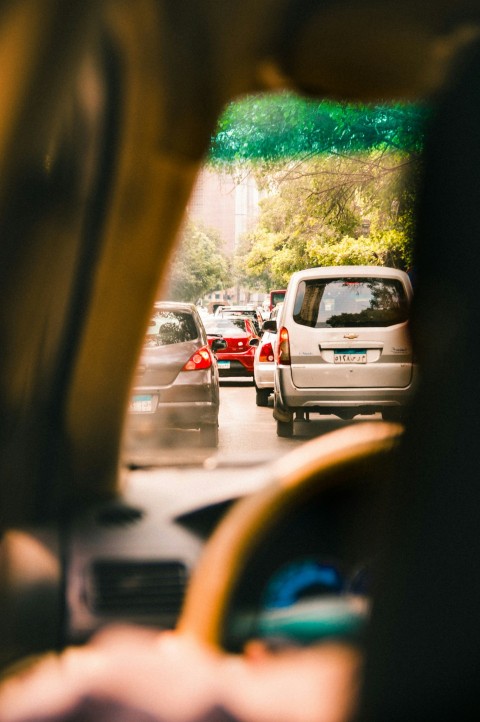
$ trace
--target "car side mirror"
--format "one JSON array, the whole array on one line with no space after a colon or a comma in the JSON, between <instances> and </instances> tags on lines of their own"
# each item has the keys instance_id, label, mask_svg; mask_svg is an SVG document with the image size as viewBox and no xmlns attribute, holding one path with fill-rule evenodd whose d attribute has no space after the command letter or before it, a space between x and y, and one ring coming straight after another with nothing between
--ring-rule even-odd
<instances>
[{"instance_id":1,"label":"car side mirror","mask_svg":"<svg viewBox=\"0 0 480 722\"><path fill-rule=\"evenodd\" d=\"M218 338L212 341L211 350L215 353L222 350L226 349L228 345L224 338Z\"/></svg>"},{"instance_id":2,"label":"car side mirror","mask_svg":"<svg viewBox=\"0 0 480 722\"><path fill-rule=\"evenodd\" d=\"M258 346L260 341L261 340L257 337L253 338L251 338L248 343L249 346Z\"/></svg>"},{"instance_id":3,"label":"car side mirror","mask_svg":"<svg viewBox=\"0 0 480 722\"><path fill-rule=\"evenodd\" d=\"M264 322L263 327L263 331L269 331L275 333L277 333L277 324L276 320L268 320Z\"/></svg>"}]
</instances>

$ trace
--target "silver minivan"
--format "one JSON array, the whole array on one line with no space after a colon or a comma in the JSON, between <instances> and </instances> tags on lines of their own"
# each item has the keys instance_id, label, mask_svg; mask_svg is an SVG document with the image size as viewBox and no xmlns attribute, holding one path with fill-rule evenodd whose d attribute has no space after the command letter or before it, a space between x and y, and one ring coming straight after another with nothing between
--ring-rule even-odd
<instances>
[{"instance_id":1,"label":"silver minivan","mask_svg":"<svg viewBox=\"0 0 480 722\"><path fill-rule=\"evenodd\" d=\"M409 309L413 293L408 274L397 269L375 266L343 266L307 269L293 274L287 288L281 323L278 329L275 356L274 416L279 436L292 436L294 418L308 419L310 413L335 414L344 419L350 419L356 415L380 412L385 420L400 420L413 392L416 374L408 325Z\"/></svg>"}]
</instances>

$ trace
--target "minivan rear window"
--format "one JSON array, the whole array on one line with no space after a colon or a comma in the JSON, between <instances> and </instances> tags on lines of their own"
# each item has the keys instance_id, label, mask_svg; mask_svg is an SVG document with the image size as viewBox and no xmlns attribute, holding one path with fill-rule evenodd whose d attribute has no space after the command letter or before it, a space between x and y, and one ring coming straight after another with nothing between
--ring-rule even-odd
<instances>
[{"instance_id":1,"label":"minivan rear window","mask_svg":"<svg viewBox=\"0 0 480 722\"><path fill-rule=\"evenodd\" d=\"M145 341L145 345L149 347L162 346L185 342L194 340L198 338L198 330L193 317L189 312L179 312L163 310L159 310L153 316L148 327Z\"/></svg>"},{"instance_id":2,"label":"minivan rear window","mask_svg":"<svg viewBox=\"0 0 480 722\"><path fill-rule=\"evenodd\" d=\"M333 328L352 327L385 327L406 321L408 317L408 301L403 284L399 279L374 277L366 278L347 278L311 279L300 282L297 289L293 318L296 323L313 328L329 327Z\"/></svg>"}]
</instances>

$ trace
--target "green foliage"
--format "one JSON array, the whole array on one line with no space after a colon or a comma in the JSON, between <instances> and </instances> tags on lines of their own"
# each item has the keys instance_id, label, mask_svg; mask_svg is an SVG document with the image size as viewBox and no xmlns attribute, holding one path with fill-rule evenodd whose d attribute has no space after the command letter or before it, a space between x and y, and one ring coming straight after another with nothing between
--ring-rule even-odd
<instances>
[{"instance_id":1,"label":"green foliage","mask_svg":"<svg viewBox=\"0 0 480 722\"><path fill-rule=\"evenodd\" d=\"M221 250L222 242L216 231L203 228L188 221L184 228L180 245L177 249L170 265L167 288L162 292L162 297L166 299L190 302L195 302L206 294L227 284L230 276L228 262Z\"/></svg>"},{"instance_id":2,"label":"green foliage","mask_svg":"<svg viewBox=\"0 0 480 722\"><path fill-rule=\"evenodd\" d=\"M421 151L424 128L429 111L421 105L401 104L376 106L347 104L306 100L290 93L275 94L250 96L228 105L219 121L216 133L212 139L210 155L211 162L226 164L254 161L266 163L299 157L311 157L333 152L340 153L366 152L375 149L391 149L408 153Z\"/></svg>"},{"instance_id":3,"label":"green foliage","mask_svg":"<svg viewBox=\"0 0 480 722\"><path fill-rule=\"evenodd\" d=\"M412 262L413 228L413 208L425 128L429 113L428 107L409 104L370 106L304 100L289 92L276 95L251 96L229 105L222 116L211 144L210 163L239 176L253 171L259 186L265 193L258 224L247 236L237 253L234 264L236 278L242 284L263 290L284 286L293 271L319 265L374 264L408 268Z\"/></svg>"},{"instance_id":4,"label":"green foliage","mask_svg":"<svg viewBox=\"0 0 480 722\"><path fill-rule=\"evenodd\" d=\"M407 240L401 230L390 230L375 233L367 237L363 236L357 237L344 236L337 241L326 245L311 243L308 247L310 263L314 266L361 265L376 265L403 266L408 265L407 258Z\"/></svg>"},{"instance_id":5,"label":"green foliage","mask_svg":"<svg viewBox=\"0 0 480 722\"><path fill-rule=\"evenodd\" d=\"M264 185L270 189L270 194L262 201L259 221L255 229L246 237L236 262L245 283L267 290L272 287L285 285L294 271L317 266L371 264L408 268L412 261L412 238L414 190L412 177L419 172L419 156L396 152L372 151L368 153L345 156L336 154L307 161L278 163L275 168L264 172Z\"/></svg>"},{"instance_id":6,"label":"green foliage","mask_svg":"<svg viewBox=\"0 0 480 722\"><path fill-rule=\"evenodd\" d=\"M392 230L381 233L377 233L367 237L363 236L355 237L345 236L332 240L322 238L310 238L295 242L287 242L278 249L278 240L273 236L267 236L253 242L251 250L245 258L243 267L246 280L266 290L273 287L282 287L286 285L292 273L300 269L324 266L359 265L383 265L406 268L411 265L411 257L408 240L401 230Z\"/></svg>"}]
</instances>

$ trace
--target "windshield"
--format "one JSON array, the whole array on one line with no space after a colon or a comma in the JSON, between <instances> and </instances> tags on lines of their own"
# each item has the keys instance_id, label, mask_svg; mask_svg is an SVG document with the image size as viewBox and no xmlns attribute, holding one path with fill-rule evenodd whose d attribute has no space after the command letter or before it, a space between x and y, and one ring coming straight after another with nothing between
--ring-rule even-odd
<instances>
[{"instance_id":1,"label":"windshield","mask_svg":"<svg viewBox=\"0 0 480 722\"><path fill-rule=\"evenodd\" d=\"M270 294L270 305L272 308L278 304L279 303L283 301L285 294L286 290L281 290L277 291L271 291Z\"/></svg>"},{"instance_id":2,"label":"windshield","mask_svg":"<svg viewBox=\"0 0 480 722\"><path fill-rule=\"evenodd\" d=\"M232 337L239 336L244 336L251 333L251 328L250 323L247 319L235 318L225 319L205 320L205 328L208 335L228 336Z\"/></svg>"},{"instance_id":3,"label":"windshield","mask_svg":"<svg viewBox=\"0 0 480 722\"><path fill-rule=\"evenodd\" d=\"M145 346L149 347L162 346L195 340L198 336L198 331L193 318L191 314L179 312L157 310L154 314L149 324L145 339Z\"/></svg>"},{"instance_id":4,"label":"windshield","mask_svg":"<svg viewBox=\"0 0 480 722\"><path fill-rule=\"evenodd\" d=\"M305 417L289 408L276 391L276 358L288 358L288 349L277 334L263 333L262 323L286 314L279 313L292 273L310 268L372 266L395 268L414 276L412 222L427 109L412 105L361 106L308 101L289 93L250 97L227 105L189 200L182 232L157 297L132 390L127 422L129 443L125 451L126 461L138 464L163 461L169 456L175 464L215 455L225 463L275 459L316 435L368 418L394 418L398 410L366 405L361 385L408 388L413 354L406 333L397 333L389 343L395 347L402 375L394 364L385 365L379 350L385 339L374 348L342 342L323 351L321 374L329 374L326 381L312 377L311 366L317 361L318 347L297 349L302 362L292 372L299 389L346 386L346 379L357 379L358 395L350 391L349 407L334 408L329 399L303 397L301 403L316 409ZM293 323L310 328L396 328L408 320L409 296L402 281L379 273L360 278L352 276L305 280L297 286ZM287 410L288 423L277 420L276 407L282 402ZM171 304L192 304L191 315ZM192 345L183 354L185 341Z\"/></svg>"}]
</instances>

